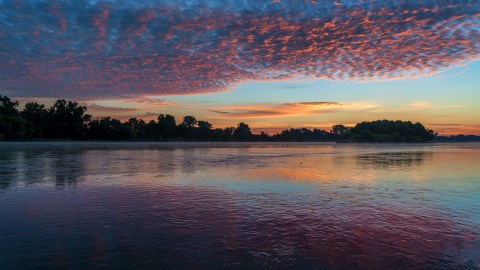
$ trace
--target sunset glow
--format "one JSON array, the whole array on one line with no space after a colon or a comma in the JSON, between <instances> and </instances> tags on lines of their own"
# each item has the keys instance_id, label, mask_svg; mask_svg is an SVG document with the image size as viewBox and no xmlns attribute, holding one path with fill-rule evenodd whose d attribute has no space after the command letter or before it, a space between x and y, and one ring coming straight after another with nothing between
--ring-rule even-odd
<instances>
[{"instance_id":1,"label":"sunset glow","mask_svg":"<svg viewBox=\"0 0 480 270\"><path fill-rule=\"evenodd\" d=\"M263 131L272 132L291 127L308 127L329 128L334 124L351 124L383 118L420 121L441 134L480 134L480 62L480 5L477 1L459 0L436 1L422 0L353 1L349 0L296 1L290 0L225 1L215 0L202 1L170 0L134 1L127 0L87 1L0 0L0 93L22 101L41 100L47 104L58 98L76 100L86 105L94 116L110 116L125 120L131 117L154 119L161 113L168 113L180 118L188 114L210 122L216 127L234 126L241 121L248 122L256 132Z\"/></svg>"}]
</instances>

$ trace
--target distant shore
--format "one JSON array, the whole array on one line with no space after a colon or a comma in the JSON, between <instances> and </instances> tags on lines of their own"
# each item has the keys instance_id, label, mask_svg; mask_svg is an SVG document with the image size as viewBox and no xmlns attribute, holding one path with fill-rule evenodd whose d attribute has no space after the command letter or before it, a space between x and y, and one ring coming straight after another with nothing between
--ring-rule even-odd
<instances>
[{"instance_id":1,"label":"distant shore","mask_svg":"<svg viewBox=\"0 0 480 270\"><path fill-rule=\"evenodd\" d=\"M263 132L254 135L249 125L243 122L238 123L236 127L216 128L209 122L197 119L190 115L184 116L181 123L177 124L175 117L168 114L158 114L157 121L153 120L147 122L142 119L132 118L125 122L109 117L94 118L87 113L87 108L74 101L58 100L49 108L35 102L27 102L21 112L18 108L19 101L12 101L9 97L0 95L0 140L11 141L36 140L62 140L113 141L203 141L226 142L234 141L245 142L337 142L420 143L434 140L436 133L422 124L409 121L389 120L366 121L358 123L352 127L341 125L333 125L330 131L316 128L312 129L303 127L286 129L274 135Z\"/></svg>"},{"instance_id":2,"label":"distant shore","mask_svg":"<svg viewBox=\"0 0 480 270\"><path fill-rule=\"evenodd\" d=\"M115 141L130 142L134 141L143 142L307 142L372 143L413 143L436 142L457 142L480 141L480 136L470 135L440 136L432 130L427 128L422 124L399 120L386 120L366 121L358 123L354 126L333 125L330 131L316 128L290 128L273 135L263 132L255 135L249 125L243 122L238 123L236 127L214 128L212 124L206 121L198 120L193 116L189 115L183 117L181 122L177 124L175 117L168 114L158 114L157 121L153 120L147 122L141 119L133 118L123 122L109 117L94 118L87 113L87 108L74 101L58 100L49 108L35 102L27 102L21 112L18 107L20 103L0 94L0 141L37 141L41 142L58 141L98 141L102 142Z\"/></svg>"},{"instance_id":3,"label":"distant shore","mask_svg":"<svg viewBox=\"0 0 480 270\"><path fill-rule=\"evenodd\" d=\"M0 140L0 144L6 145L33 144L100 144L104 143L113 144L147 144L170 145L207 145L205 146L214 145L290 145L288 144L297 145L371 145L413 145L436 144L448 144L452 143L457 144L480 143L480 141L433 141L417 143L399 142L387 142L383 143L373 142L345 142L323 141L311 141L307 142L295 141L222 141L218 142L212 141L159 141L137 140L133 141L121 140L27 140L5 141Z\"/></svg>"}]
</instances>

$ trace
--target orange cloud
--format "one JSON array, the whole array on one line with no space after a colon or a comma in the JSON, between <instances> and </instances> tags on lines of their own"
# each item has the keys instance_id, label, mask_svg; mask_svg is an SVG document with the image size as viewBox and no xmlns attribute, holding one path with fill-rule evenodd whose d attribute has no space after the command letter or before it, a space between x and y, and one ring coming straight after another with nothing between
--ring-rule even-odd
<instances>
[{"instance_id":1,"label":"orange cloud","mask_svg":"<svg viewBox=\"0 0 480 270\"><path fill-rule=\"evenodd\" d=\"M456 135L461 134L476 135L480 135L480 125L477 125L461 124L443 123L440 123L436 124L429 124L429 126L441 135Z\"/></svg>"},{"instance_id":2,"label":"orange cloud","mask_svg":"<svg viewBox=\"0 0 480 270\"><path fill-rule=\"evenodd\" d=\"M255 118L278 117L295 116L315 114L321 114L352 110L361 110L373 108L377 106L376 104L362 103L350 103L328 102L297 102L293 103L271 104L247 104L241 105L219 106L209 110L218 114L220 118Z\"/></svg>"},{"instance_id":3,"label":"orange cloud","mask_svg":"<svg viewBox=\"0 0 480 270\"><path fill-rule=\"evenodd\" d=\"M432 103L427 101L416 101L418 102L414 102L408 105L409 107L416 108L428 108L432 106Z\"/></svg>"},{"instance_id":4,"label":"orange cloud","mask_svg":"<svg viewBox=\"0 0 480 270\"><path fill-rule=\"evenodd\" d=\"M171 106L175 105L175 103L161 98L157 98L144 96L142 97L126 99L125 102L132 103L137 103L144 104L148 106Z\"/></svg>"},{"instance_id":5,"label":"orange cloud","mask_svg":"<svg viewBox=\"0 0 480 270\"><path fill-rule=\"evenodd\" d=\"M93 103L89 103L85 104L81 104L85 106L86 106L89 112L100 113L119 113L130 112L134 112L138 110L137 108L115 107L103 106Z\"/></svg>"},{"instance_id":6,"label":"orange cloud","mask_svg":"<svg viewBox=\"0 0 480 270\"><path fill-rule=\"evenodd\" d=\"M177 104L174 102L159 98L153 97L139 97L137 98L130 98L122 100L97 100L93 102L88 102L81 104L87 107L89 113L95 116L111 116L125 121L131 117L140 117L148 120L157 118L160 113L165 113L166 108L169 110L177 108Z\"/></svg>"}]
</instances>

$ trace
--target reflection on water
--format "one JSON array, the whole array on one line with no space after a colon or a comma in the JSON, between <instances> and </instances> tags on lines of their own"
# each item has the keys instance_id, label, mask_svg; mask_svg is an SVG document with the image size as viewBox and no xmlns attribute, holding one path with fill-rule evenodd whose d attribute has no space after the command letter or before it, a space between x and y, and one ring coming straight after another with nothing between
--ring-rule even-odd
<instances>
[{"instance_id":1,"label":"reflection on water","mask_svg":"<svg viewBox=\"0 0 480 270\"><path fill-rule=\"evenodd\" d=\"M366 167L371 166L376 167L380 169L392 169L396 170L411 169L415 169L411 167L418 167L422 166L426 158L431 157L432 152L417 152L414 151L410 152L395 152L379 153L361 154L357 155L357 160L360 167Z\"/></svg>"},{"instance_id":2,"label":"reflection on water","mask_svg":"<svg viewBox=\"0 0 480 270\"><path fill-rule=\"evenodd\" d=\"M2 218L0 225L0 269L45 268L85 268L231 269L480 269L480 169L480 144L375 145L297 144L191 144L124 143L72 144L55 143L30 144L0 144L0 211Z\"/></svg>"}]
</instances>

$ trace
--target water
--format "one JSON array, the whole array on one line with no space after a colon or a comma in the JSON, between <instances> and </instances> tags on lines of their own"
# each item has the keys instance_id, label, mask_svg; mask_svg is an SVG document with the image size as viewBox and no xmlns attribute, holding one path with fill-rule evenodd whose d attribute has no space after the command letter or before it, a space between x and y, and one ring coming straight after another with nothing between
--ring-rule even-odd
<instances>
[{"instance_id":1,"label":"water","mask_svg":"<svg viewBox=\"0 0 480 270\"><path fill-rule=\"evenodd\" d=\"M276 144L130 143L1 143L0 151L0 269L292 269L480 269L480 144L373 145L280 143Z\"/></svg>"}]
</instances>

